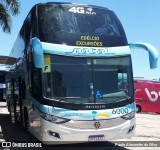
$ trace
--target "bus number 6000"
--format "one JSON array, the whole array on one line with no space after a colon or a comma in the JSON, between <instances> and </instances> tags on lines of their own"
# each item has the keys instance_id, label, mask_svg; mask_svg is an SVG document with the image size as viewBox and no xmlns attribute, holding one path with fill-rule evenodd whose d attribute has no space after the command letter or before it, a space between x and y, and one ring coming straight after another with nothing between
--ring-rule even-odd
<instances>
[{"instance_id":1,"label":"bus number 6000","mask_svg":"<svg viewBox=\"0 0 160 150\"><path fill-rule=\"evenodd\" d=\"M118 109L113 109L112 114L124 114L128 113L128 108L116 108Z\"/></svg>"}]
</instances>

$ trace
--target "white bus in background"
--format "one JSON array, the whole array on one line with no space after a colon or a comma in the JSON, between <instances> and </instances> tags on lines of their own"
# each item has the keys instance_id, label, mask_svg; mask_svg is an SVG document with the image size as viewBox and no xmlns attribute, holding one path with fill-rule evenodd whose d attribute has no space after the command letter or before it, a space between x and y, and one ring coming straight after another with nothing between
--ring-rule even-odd
<instances>
[{"instance_id":1,"label":"white bus in background","mask_svg":"<svg viewBox=\"0 0 160 150\"><path fill-rule=\"evenodd\" d=\"M16 61L7 67L11 77L6 80L11 85L10 90L12 96L6 100L11 114L13 123L20 123L32 134L39 140L46 144L79 142L94 141L106 141L132 137L135 133L136 122L135 115L135 108L133 83L132 64L130 51L134 48L141 48L145 49L149 52L151 69L156 67L158 54L154 47L148 44L142 43L128 44L126 36L122 26L119 20L113 11L106 8L89 5L65 3L51 3L38 4L33 7L25 20L9 57L14 57Z\"/></svg>"}]
</instances>

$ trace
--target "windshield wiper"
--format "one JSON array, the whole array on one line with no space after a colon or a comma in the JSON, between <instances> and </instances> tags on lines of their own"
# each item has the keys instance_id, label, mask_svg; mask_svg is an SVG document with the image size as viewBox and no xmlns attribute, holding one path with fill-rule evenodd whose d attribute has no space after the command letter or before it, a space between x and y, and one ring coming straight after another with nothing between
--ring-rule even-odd
<instances>
[{"instance_id":1,"label":"windshield wiper","mask_svg":"<svg viewBox=\"0 0 160 150\"><path fill-rule=\"evenodd\" d=\"M103 97L108 98L106 97L112 98L110 97L116 98L121 97L128 98L129 96L123 91L119 91L121 92L117 92L106 94L104 94Z\"/></svg>"}]
</instances>

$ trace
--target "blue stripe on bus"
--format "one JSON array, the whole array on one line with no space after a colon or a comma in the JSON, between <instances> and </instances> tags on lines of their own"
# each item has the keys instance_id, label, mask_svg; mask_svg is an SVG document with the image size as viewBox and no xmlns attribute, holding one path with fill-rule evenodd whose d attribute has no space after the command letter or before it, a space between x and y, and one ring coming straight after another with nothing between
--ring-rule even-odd
<instances>
[{"instance_id":1,"label":"blue stripe on bus","mask_svg":"<svg viewBox=\"0 0 160 150\"><path fill-rule=\"evenodd\" d=\"M93 114L90 112L93 112L93 110L88 110L87 112L83 113L82 112L86 110L71 110L63 108L59 108L46 105L43 105L38 102L34 99L32 99L32 101L35 106L40 112L48 114L58 114L62 117L66 117L69 116L71 117L73 113L81 113L81 117L86 118L93 118ZM135 110L135 102L132 103L125 106L120 107L111 109L96 110L97 114L96 113L95 117L98 116L99 116L100 112L102 115L102 113L106 114L107 117L109 117L113 115L117 115L118 114L113 114L113 110L118 109L127 109L128 111L128 113ZM122 115L121 113L120 115Z\"/></svg>"}]
</instances>

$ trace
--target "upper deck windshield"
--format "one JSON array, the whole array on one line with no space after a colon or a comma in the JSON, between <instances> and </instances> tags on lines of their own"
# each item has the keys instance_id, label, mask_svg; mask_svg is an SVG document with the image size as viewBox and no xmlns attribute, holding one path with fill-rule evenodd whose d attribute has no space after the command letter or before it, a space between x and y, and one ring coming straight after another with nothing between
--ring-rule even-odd
<instances>
[{"instance_id":1,"label":"upper deck windshield","mask_svg":"<svg viewBox=\"0 0 160 150\"><path fill-rule=\"evenodd\" d=\"M132 78L131 63L130 57L110 58L78 58L63 56L47 55L48 60L50 60L50 68L49 72L43 72L43 92L44 97L54 100L78 104L95 103L103 103L105 104L110 103L114 103L120 101L124 101L128 99L133 96Z\"/></svg>"},{"instance_id":2,"label":"upper deck windshield","mask_svg":"<svg viewBox=\"0 0 160 150\"><path fill-rule=\"evenodd\" d=\"M82 5L66 4L48 4L46 5L39 5L38 8L38 19L39 35L39 39L44 42L60 44L63 44L75 46L85 46L104 47L123 46L127 45L127 42L125 34L122 26L119 20L113 11L106 9L98 7Z\"/></svg>"}]
</instances>

